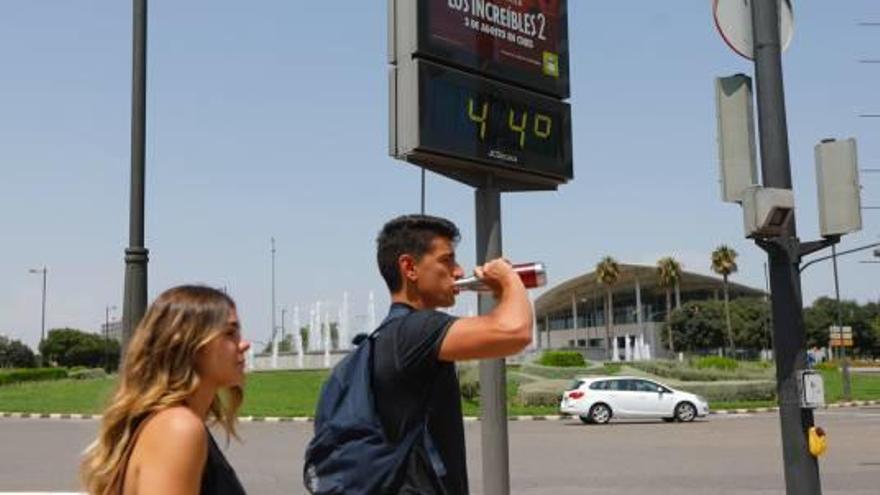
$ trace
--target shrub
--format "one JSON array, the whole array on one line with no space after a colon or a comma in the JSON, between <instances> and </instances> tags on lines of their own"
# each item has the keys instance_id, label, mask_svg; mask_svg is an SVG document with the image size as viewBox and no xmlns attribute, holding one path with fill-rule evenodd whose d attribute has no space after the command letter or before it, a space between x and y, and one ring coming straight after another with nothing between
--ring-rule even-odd
<instances>
[{"instance_id":1,"label":"shrub","mask_svg":"<svg viewBox=\"0 0 880 495\"><path fill-rule=\"evenodd\" d=\"M605 374L610 375L615 375L619 373L622 368L622 364L618 363L604 363L603 368Z\"/></svg>"},{"instance_id":2,"label":"shrub","mask_svg":"<svg viewBox=\"0 0 880 495\"><path fill-rule=\"evenodd\" d=\"M568 380L543 380L535 382L521 385L517 391L516 400L518 404L526 406L559 406L563 390L567 389L569 385Z\"/></svg>"},{"instance_id":3,"label":"shrub","mask_svg":"<svg viewBox=\"0 0 880 495\"><path fill-rule=\"evenodd\" d=\"M570 380L581 376L596 375L602 375L606 374L605 368L601 367L582 368L580 367L552 367L529 363L521 365L521 372L528 375L532 375L550 379L561 379Z\"/></svg>"},{"instance_id":4,"label":"shrub","mask_svg":"<svg viewBox=\"0 0 880 495\"><path fill-rule=\"evenodd\" d=\"M693 393L702 396L710 402L766 401L767 400L776 400L776 386L775 382L769 381L763 381L759 382L737 383L705 383L701 384L695 383L681 386L681 390Z\"/></svg>"},{"instance_id":5,"label":"shrub","mask_svg":"<svg viewBox=\"0 0 880 495\"><path fill-rule=\"evenodd\" d=\"M714 368L708 368L700 369L691 367L686 364L672 361L658 361L629 362L628 365L654 375L681 381L720 381L743 380L768 380L773 378L773 373L771 369L763 369L759 367L746 366L733 370L722 370Z\"/></svg>"},{"instance_id":6,"label":"shrub","mask_svg":"<svg viewBox=\"0 0 880 495\"><path fill-rule=\"evenodd\" d=\"M838 364L833 361L825 361L827 362L822 362L815 365L814 368L818 370L825 371L838 371Z\"/></svg>"},{"instance_id":7,"label":"shrub","mask_svg":"<svg viewBox=\"0 0 880 495\"><path fill-rule=\"evenodd\" d=\"M62 368L36 368L34 369L16 369L4 371L0 371L0 386L25 382L53 380L62 379L67 377L67 371Z\"/></svg>"},{"instance_id":8,"label":"shrub","mask_svg":"<svg viewBox=\"0 0 880 495\"><path fill-rule=\"evenodd\" d=\"M80 380L87 379L96 379L105 378L108 374L101 368L85 368L81 369L71 370L68 374L68 378Z\"/></svg>"},{"instance_id":9,"label":"shrub","mask_svg":"<svg viewBox=\"0 0 880 495\"><path fill-rule=\"evenodd\" d=\"M712 368L727 371L738 369L738 362L731 358L716 356L705 356L694 361L694 367L700 369Z\"/></svg>"},{"instance_id":10,"label":"shrub","mask_svg":"<svg viewBox=\"0 0 880 495\"><path fill-rule=\"evenodd\" d=\"M548 351L543 353L539 361L540 365L555 367L584 367L586 363L583 357L579 352L571 351Z\"/></svg>"}]
</instances>

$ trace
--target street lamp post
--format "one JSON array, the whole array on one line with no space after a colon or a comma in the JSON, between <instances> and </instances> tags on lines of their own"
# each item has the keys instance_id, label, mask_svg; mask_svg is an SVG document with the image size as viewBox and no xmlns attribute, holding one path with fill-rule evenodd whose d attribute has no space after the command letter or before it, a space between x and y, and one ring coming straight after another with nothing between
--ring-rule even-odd
<instances>
[{"instance_id":1,"label":"street lamp post","mask_svg":"<svg viewBox=\"0 0 880 495\"><path fill-rule=\"evenodd\" d=\"M105 324L104 328L105 346L105 370L109 373L111 368L109 359L110 339L109 335L110 329L110 312L117 309L117 306L113 305L105 305Z\"/></svg>"},{"instance_id":2,"label":"street lamp post","mask_svg":"<svg viewBox=\"0 0 880 495\"><path fill-rule=\"evenodd\" d=\"M40 343L41 345L45 338L45 327L46 305L47 272L47 268L44 264L41 269L30 269L28 273L37 274L42 274L42 287L41 310L41 334Z\"/></svg>"}]
</instances>

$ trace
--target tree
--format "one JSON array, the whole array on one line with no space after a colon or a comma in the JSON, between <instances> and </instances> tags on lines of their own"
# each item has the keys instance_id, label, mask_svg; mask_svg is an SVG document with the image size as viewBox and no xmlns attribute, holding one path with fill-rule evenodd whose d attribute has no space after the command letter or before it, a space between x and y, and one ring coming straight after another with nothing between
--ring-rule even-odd
<instances>
[{"instance_id":1,"label":"tree","mask_svg":"<svg viewBox=\"0 0 880 495\"><path fill-rule=\"evenodd\" d=\"M112 339L106 339L100 335L69 328L51 329L46 338L40 345L40 353L47 361L61 366L70 367L74 366L99 367L105 366L109 369L114 369L118 366L119 348L119 343Z\"/></svg>"},{"instance_id":2,"label":"tree","mask_svg":"<svg viewBox=\"0 0 880 495\"><path fill-rule=\"evenodd\" d=\"M610 256L606 256L596 265L596 275L597 279L606 289L605 308L606 338L606 352L608 360L612 359L611 329L613 324L613 306L612 289L619 279L620 269L618 262Z\"/></svg>"},{"instance_id":3,"label":"tree","mask_svg":"<svg viewBox=\"0 0 880 495\"><path fill-rule=\"evenodd\" d=\"M768 348L770 344L769 314L770 310L769 302L761 298L739 298L729 303L735 344L736 348L759 350Z\"/></svg>"},{"instance_id":4,"label":"tree","mask_svg":"<svg viewBox=\"0 0 880 495\"><path fill-rule=\"evenodd\" d=\"M673 287L677 287L679 283L681 275L681 265L673 257L663 257L657 263L657 267L659 282L660 286L665 288L666 302L666 310L665 319L670 332L671 328L668 324L671 315L672 307L671 301ZM669 352L674 352L674 340L669 333L668 340Z\"/></svg>"},{"instance_id":5,"label":"tree","mask_svg":"<svg viewBox=\"0 0 880 495\"><path fill-rule=\"evenodd\" d=\"M674 310L670 318L668 335L673 336L675 349L689 351L700 351L724 346L724 309L721 303L714 301L687 302L679 309Z\"/></svg>"},{"instance_id":6,"label":"tree","mask_svg":"<svg viewBox=\"0 0 880 495\"><path fill-rule=\"evenodd\" d=\"M723 282L726 324L729 349L732 355L734 349L734 343L732 327L730 319L729 296L729 276L738 270L736 259L738 255L735 250L725 245L721 245L711 254L711 268L715 273L720 274L723 278Z\"/></svg>"},{"instance_id":7,"label":"tree","mask_svg":"<svg viewBox=\"0 0 880 495\"><path fill-rule=\"evenodd\" d=\"M861 306L856 301L844 300L840 302L840 322L842 326L852 327L854 344L853 354L867 356L875 356L880 353L880 333L877 329L877 323L880 318L880 304L871 303ZM838 306L836 300L828 297L821 297L803 312L808 346L825 347L829 342L829 327L837 325L837 317Z\"/></svg>"},{"instance_id":8,"label":"tree","mask_svg":"<svg viewBox=\"0 0 880 495\"><path fill-rule=\"evenodd\" d=\"M301 337L303 353L309 348L309 326L304 326L299 329Z\"/></svg>"},{"instance_id":9,"label":"tree","mask_svg":"<svg viewBox=\"0 0 880 495\"><path fill-rule=\"evenodd\" d=\"M725 346L726 337L726 306L720 301L709 300L686 303L683 307L672 312L663 340L673 339L676 349L692 351L703 351ZM729 303L735 346L741 348L759 350L765 347L767 340L767 318L770 308L767 302L759 298L739 298Z\"/></svg>"},{"instance_id":10,"label":"tree","mask_svg":"<svg viewBox=\"0 0 880 495\"><path fill-rule=\"evenodd\" d=\"M0 368L31 368L36 366L37 362L34 352L26 345L18 340L11 340L4 336L0 336Z\"/></svg>"}]
</instances>

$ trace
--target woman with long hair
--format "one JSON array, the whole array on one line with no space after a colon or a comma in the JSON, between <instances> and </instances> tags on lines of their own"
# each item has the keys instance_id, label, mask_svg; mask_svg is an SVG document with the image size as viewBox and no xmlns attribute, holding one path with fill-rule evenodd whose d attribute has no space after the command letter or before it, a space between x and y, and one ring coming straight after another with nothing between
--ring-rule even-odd
<instances>
[{"instance_id":1,"label":"woman with long hair","mask_svg":"<svg viewBox=\"0 0 880 495\"><path fill-rule=\"evenodd\" d=\"M235 429L236 416L243 397L245 353L251 345L241 338L240 326L234 302L223 292L203 286L181 286L164 291L150 306L134 333L125 355L117 390L103 414L98 438L85 452L81 468L82 480L88 493L94 495L244 494L244 490L207 428L207 423L219 423L229 436L237 437Z\"/></svg>"}]
</instances>

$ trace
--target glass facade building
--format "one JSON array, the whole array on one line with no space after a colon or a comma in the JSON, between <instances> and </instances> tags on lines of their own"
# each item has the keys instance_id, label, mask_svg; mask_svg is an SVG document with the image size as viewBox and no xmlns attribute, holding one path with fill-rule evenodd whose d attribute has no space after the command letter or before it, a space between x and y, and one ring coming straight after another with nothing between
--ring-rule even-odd
<instances>
[{"instance_id":1,"label":"glass facade building","mask_svg":"<svg viewBox=\"0 0 880 495\"><path fill-rule=\"evenodd\" d=\"M597 281L594 271L555 285L535 300L537 332L537 346L543 348L580 348L592 359L605 359L608 353L605 342L606 322L605 305L606 287ZM666 318L666 288L660 285L656 267L652 266L621 264L618 282L611 289L613 306L612 347L616 338L619 358L666 356L659 337ZM682 304L693 301L723 299L723 282L721 278L688 272L682 272L678 287L670 289L673 309ZM765 297L763 291L729 281L729 298L748 297Z\"/></svg>"}]
</instances>

